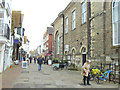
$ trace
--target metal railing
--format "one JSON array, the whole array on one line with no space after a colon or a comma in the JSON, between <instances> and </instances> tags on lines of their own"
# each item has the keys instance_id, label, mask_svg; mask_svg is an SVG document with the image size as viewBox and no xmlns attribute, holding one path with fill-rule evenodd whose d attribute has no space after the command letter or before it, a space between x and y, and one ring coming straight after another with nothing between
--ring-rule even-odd
<instances>
[{"instance_id":1,"label":"metal railing","mask_svg":"<svg viewBox=\"0 0 120 90\"><path fill-rule=\"evenodd\" d=\"M0 36L7 37L5 38L10 39L10 29L8 25L9 24L6 24L2 23L2 20L0 20Z\"/></svg>"}]
</instances>

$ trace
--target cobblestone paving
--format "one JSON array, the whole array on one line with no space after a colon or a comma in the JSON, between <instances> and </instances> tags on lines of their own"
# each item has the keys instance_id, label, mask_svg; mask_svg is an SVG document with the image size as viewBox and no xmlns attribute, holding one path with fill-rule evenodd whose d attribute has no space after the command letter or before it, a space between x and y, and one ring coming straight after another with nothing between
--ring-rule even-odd
<instances>
[{"instance_id":1,"label":"cobblestone paving","mask_svg":"<svg viewBox=\"0 0 120 90\"><path fill-rule=\"evenodd\" d=\"M38 66L39 65L31 63L33 64L30 64L28 68L27 69L23 69L21 72L20 76L19 77L13 85L12 87L15 88L118 88L118 84L109 83L97 84L96 83L92 81L90 86L86 86L80 85L82 77L80 72L79 71L75 71L63 70L54 71L51 66L46 65L42 65L42 70L40 71L38 71Z\"/></svg>"}]
</instances>

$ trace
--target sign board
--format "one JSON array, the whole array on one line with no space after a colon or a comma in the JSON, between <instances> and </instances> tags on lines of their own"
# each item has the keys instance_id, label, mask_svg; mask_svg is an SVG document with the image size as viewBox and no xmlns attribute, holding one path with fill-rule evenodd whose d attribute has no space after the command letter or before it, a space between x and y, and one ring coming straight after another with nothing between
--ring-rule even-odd
<instances>
[{"instance_id":1,"label":"sign board","mask_svg":"<svg viewBox=\"0 0 120 90\"><path fill-rule=\"evenodd\" d=\"M71 60L70 56L67 56L67 59L70 60Z\"/></svg>"},{"instance_id":2,"label":"sign board","mask_svg":"<svg viewBox=\"0 0 120 90\"><path fill-rule=\"evenodd\" d=\"M69 45L65 45L65 51L69 51Z\"/></svg>"},{"instance_id":3,"label":"sign board","mask_svg":"<svg viewBox=\"0 0 120 90\"><path fill-rule=\"evenodd\" d=\"M27 68L28 66L28 65L27 61L22 61L22 68Z\"/></svg>"}]
</instances>

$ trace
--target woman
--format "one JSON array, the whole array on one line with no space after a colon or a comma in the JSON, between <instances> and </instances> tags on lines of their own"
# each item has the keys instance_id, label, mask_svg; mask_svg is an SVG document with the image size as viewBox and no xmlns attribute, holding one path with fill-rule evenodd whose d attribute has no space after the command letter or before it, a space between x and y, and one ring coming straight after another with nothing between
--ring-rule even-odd
<instances>
[{"instance_id":1,"label":"woman","mask_svg":"<svg viewBox=\"0 0 120 90\"><path fill-rule=\"evenodd\" d=\"M90 76L89 75L90 69L89 71L90 67L90 62L92 61L88 60L87 60L86 64L85 62L82 68L83 76L84 85L86 85L86 78L87 80L87 85L91 85L89 82L90 78L89 80Z\"/></svg>"}]
</instances>

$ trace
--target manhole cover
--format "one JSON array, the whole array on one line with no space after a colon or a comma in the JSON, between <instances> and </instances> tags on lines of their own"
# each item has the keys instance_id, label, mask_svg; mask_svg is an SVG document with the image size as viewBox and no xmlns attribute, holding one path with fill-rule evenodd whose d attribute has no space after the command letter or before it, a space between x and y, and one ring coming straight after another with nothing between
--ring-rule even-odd
<instances>
[{"instance_id":1,"label":"manhole cover","mask_svg":"<svg viewBox=\"0 0 120 90\"><path fill-rule=\"evenodd\" d=\"M29 71L23 71L20 73L29 73Z\"/></svg>"}]
</instances>

